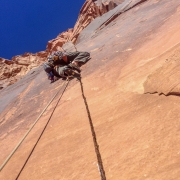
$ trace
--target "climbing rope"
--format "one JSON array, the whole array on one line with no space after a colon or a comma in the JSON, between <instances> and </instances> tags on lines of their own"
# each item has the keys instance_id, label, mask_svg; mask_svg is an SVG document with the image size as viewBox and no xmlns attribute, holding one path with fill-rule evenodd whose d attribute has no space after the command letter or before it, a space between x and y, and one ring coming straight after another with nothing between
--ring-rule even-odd
<instances>
[{"instance_id":1,"label":"climbing rope","mask_svg":"<svg viewBox=\"0 0 180 180\"><path fill-rule=\"evenodd\" d=\"M95 151L97 158L98 166L101 178L101 180L106 180L105 169L104 171L103 163L100 152L99 147L97 140L95 131L88 105L86 98L84 94L83 83L82 85L81 77L79 80L81 86L82 96L83 97L86 109L89 120L89 122L93 139L93 140ZM15 180L18 180L27 163L35 149L43 134L51 119L54 112L66 89L69 83L69 79L67 77L67 82L65 87L54 108L48 120L39 137L31 151L23 166L22 167ZM49 106L51 103L55 98L58 94L60 90L59 90L50 101L47 106L46 106L42 112L38 117L34 123L18 144L10 154L2 165L1 164L0 171L1 171L8 162L15 152L17 151L18 147L19 147L30 132L38 121Z\"/></svg>"},{"instance_id":2,"label":"climbing rope","mask_svg":"<svg viewBox=\"0 0 180 180\"><path fill-rule=\"evenodd\" d=\"M82 83L81 79L79 79L80 85L81 85L82 97L83 97L86 109L89 120L89 122L90 126L93 139L94 146L96 155L97 157L98 167L100 172L101 180L106 180L105 169L104 171L103 163L100 152L99 147L97 140L96 135L94 128L94 127L91 116L88 105L86 98L84 94L83 84Z\"/></svg>"},{"instance_id":3,"label":"climbing rope","mask_svg":"<svg viewBox=\"0 0 180 180\"><path fill-rule=\"evenodd\" d=\"M13 155L17 150L27 136L36 124L41 117L52 102L58 94L59 93L61 89L58 90L58 91L53 97L47 105L43 110L36 120L24 136L17 145L6 159L2 165L0 167L0 172L8 162ZM18 175L16 179L17 179L22 171L31 155L35 148L37 144L45 130L55 110L59 102L67 87L69 83L69 80L65 81L67 82L65 87L55 107L49 119L38 140L32 150L28 158L23 166L23 167Z\"/></svg>"}]
</instances>

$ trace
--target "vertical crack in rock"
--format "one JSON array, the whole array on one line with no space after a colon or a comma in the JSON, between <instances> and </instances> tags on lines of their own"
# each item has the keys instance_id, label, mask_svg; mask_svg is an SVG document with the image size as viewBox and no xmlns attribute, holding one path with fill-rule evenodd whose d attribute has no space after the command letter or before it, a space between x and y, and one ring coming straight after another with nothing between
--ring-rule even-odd
<instances>
[{"instance_id":1,"label":"vertical crack in rock","mask_svg":"<svg viewBox=\"0 0 180 180\"><path fill-rule=\"evenodd\" d=\"M95 131L91 116L88 105L86 98L84 94L84 92L83 85L81 79L79 81L81 86L82 96L83 97L86 108L87 113L89 121L92 134L94 146L97 158L98 164L99 169L101 177L101 180L106 180L105 170L104 169L102 160L101 155L99 148L99 146L97 140Z\"/></svg>"}]
</instances>

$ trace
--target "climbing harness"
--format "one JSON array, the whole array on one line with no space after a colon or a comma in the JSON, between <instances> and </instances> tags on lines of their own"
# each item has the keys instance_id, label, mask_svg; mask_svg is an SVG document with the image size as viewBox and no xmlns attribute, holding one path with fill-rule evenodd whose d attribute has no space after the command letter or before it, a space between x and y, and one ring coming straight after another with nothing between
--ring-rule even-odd
<instances>
[{"instance_id":1,"label":"climbing harness","mask_svg":"<svg viewBox=\"0 0 180 180\"><path fill-rule=\"evenodd\" d=\"M8 162L13 155L17 150L27 136L36 124L41 117L52 102L58 94L59 93L61 89L58 90L58 91L53 97L47 105L43 110L36 120L24 136L14 149L6 159L2 165L0 167L0 172ZM61 98L65 91L69 83L69 80L65 81L67 82L63 92L59 99L61 99ZM53 113L52 113L49 119L47 124L49 123L49 122L51 118ZM57 105L56 105L54 109L55 110ZM45 128L43 131L44 133ZM47 125L45 127L46 128Z\"/></svg>"}]
</instances>

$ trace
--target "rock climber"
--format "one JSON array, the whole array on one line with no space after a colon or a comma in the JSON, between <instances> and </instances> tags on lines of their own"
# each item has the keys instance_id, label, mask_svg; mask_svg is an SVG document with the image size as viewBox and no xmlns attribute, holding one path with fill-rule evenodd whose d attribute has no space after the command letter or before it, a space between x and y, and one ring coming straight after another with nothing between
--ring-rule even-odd
<instances>
[{"instance_id":1,"label":"rock climber","mask_svg":"<svg viewBox=\"0 0 180 180\"><path fill-rule=\"evenodd\" d=\"M54 82L54 76L60 78L64 78L70 76L72 77L73 76L78 78L78 75L80 78L80 66L87 62L90 58L90 53L86 52L67 52L57 51L48 56L47 60L48 61L43 64L44 69L49 77L47 78L51 80L51 82Z\"/></svg>"}]
</instances>

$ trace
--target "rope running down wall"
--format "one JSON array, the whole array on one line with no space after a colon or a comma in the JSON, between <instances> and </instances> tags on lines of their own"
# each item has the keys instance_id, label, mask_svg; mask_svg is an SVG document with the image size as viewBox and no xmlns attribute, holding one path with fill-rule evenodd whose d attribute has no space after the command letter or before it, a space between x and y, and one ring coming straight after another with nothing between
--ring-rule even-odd
<instances>
[{"instance_id":1,"label":"rope running down wall","mask_svg":"<svg viewBox=\"0 0 180 180\"><path fill-rule=\"evenodd\" d=\"M36 124L46 110L58 94L59 93L61 89L58 90L58 91L53 97L47 105L43 110L36 120L35 121L27 132L17 145L9 155L4 162L0 167L0 172L8 162L13 155L17 150L22 143L25 139ZM68 81L62 94L63 94L65 90L69 83L69 81Z\"/></svg>"}]
</instances>

